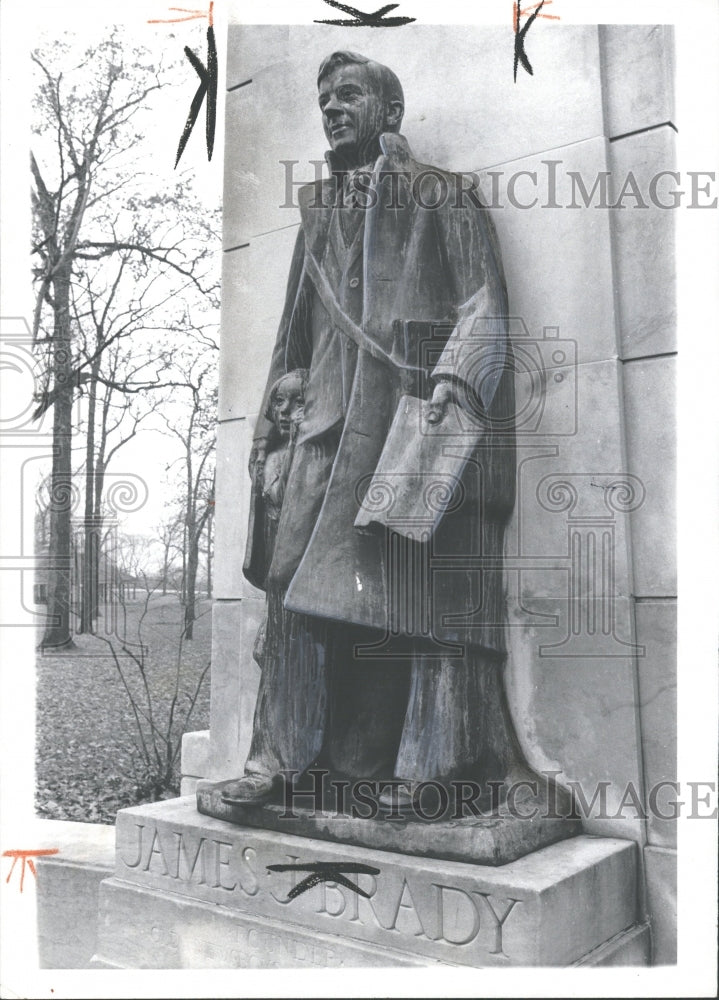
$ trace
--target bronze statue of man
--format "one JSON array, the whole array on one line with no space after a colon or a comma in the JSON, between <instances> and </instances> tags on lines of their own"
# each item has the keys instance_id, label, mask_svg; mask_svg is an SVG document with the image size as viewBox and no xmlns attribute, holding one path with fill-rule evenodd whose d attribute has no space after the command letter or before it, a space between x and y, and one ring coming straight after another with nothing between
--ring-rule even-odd
<instances>
[{"instance_id":1,"label":"bronze statue of man","mask_svg":"<svg viewBox=\"0 0 719 1000\"><path fill-rule=\"evenodd\" d=\"M271 441L272 425L265 416L271 388L284 373L306 368L303 420L298 430L269 566L256 531L249 541L244 574L267 592L269 613L251 749L244 776L223 789L225 802L259 803L272 796L282 771L302 772L317 762L346 779L404 779L408 784L402 805L411 802L412 782L470 779L479 782L510 780L523 766L504 697L505 617L502 560L504 529L515 502L514 391L505 284L493 222L466 178L416 162L400 130L405 105L401 84L392 70L353 52L335 52L323 61L318 76L319 104L327 140L330 177L299 189L301 223L289 275L287 293L250 460L250 474L257 482ZM391 429L397 440L398 413L407 400L417 399L424 434L453 425L438 455L462 454L454 489L438 481L441 499L431 531L415 533L399 522L369 523L360 516L379 464L393 461L385 452ZM417 491L420 481L432 489L434 469L396 468L397 482ZM458 432L457 414L468 417Z\"/></svg>"}]
</instances>

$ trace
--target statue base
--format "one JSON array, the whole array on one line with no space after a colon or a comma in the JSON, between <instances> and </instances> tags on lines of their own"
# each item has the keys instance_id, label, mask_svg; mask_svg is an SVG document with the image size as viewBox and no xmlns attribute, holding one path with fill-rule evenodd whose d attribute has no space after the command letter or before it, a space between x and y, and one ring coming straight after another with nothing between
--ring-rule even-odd
<instances>
[{"instance_id":1,"label":"statue base","mask_svg":"<svg viewBox=\"0 0 719 1000\"><path fill-rule=\"evenodd\" d=\"M117 816L115 874L101 884L98 947L93 963L97 968L299 968L444 965L482 967L597 965L646 965L649 930L637 921L636 845L630 841L582 836L560 841L501 867L433 859L243 826L198 814L192 796L120 811Z\"/></svg>"},{"instance_id":2,"label":"statue base","mask_svg":"<svg viewBox=\"0 0 719 1000\"><path fill-rule=\"evenodd\" d=\"M379 850L396 851L409 855L488 865L504 865L540 848L581 833L581 821L569 818L570 802L563 790L542 788L536 796L529 793L515 799L510 810L505 802L496 812L477 816L459 814L461 818L429 818L435 814L431 810L419 813L415 810L404 816L387 808L379 808L370 800L341 813L304 807L297 801L280 804L249 805L229 804L222 801L222 794L229 781L215 783L204 780L197 784L197 807L200 813L244 826ZM304 793L295 798L305 802L312 794ZM452 817L452 808L443 810L444 817Z\"/></svg>"}]
</instances>

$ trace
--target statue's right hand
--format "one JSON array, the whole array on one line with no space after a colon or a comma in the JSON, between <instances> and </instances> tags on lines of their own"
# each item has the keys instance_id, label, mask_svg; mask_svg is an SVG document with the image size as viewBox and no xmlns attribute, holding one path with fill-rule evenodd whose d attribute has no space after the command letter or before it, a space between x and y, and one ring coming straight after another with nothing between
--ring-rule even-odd
<instances>
[{"instance_id":1,"label":"statue's right hand","mask_svg":"<svg viewBox=\"0 0 719 1000\"><path fill-rule=\"evenodd\" d=\"M259 439L252 446L249 458L248 467L249 475L254 485L258 477L261 478L264 468L267 452L267 439Z\"/></svg>"},{"instance_id":2,"label":"statue's right hand","mask_svg":"<svg viewBox=\"0 0 719 1000\"><path fill-rule=\"evenodd\" d=\"M431 424L438 424L444 419L450 402L456 402L456 392L452 383L448 380L437 381L432 398L424 403L424 410L427 421Z\"/></svg>"}]
</instances>

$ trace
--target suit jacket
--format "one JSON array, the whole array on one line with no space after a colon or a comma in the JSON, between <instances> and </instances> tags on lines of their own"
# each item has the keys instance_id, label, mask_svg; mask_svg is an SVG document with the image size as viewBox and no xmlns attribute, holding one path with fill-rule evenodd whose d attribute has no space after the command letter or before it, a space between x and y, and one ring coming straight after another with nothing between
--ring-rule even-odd
<instances>
[{"instance_id":1,"label":"suit jacket","mask_svg":"<svg viewBox=\"0 0 719 1000\"><path fill-rule=\"evenodd\" d=\"M376 466L401 395L407 391L426 398L438 376L455 380L484 415L484 432L476 437L475 462L470 464L463 503L445 515L427 553L419 557L425 566L410 588L420 602L431 607L431 633L439 641L477 644L502 652L503 590L501 579L503 528L514 503L513 379L511 350L507 335L507 298L497 239L487 209L460 195L461 177L416 162L403 136L387 133L379 138L382 152L372 172L355 291L362 298L353 320L342 307L342 296L323 269L323 256L339 185L336 176L300 188L301 223L290 270L286 299L270 366L265 401L276 378L297 365L297 344L306 344L310 304L319 300L337 327L337 335L353 340L358 349L353 383L330 480L311 537L298 560L289 531L278 533L270 577L287 588L287 609L385 630L390 627L413 634L423 631L413 610L398 615L391 539L382 534L359 531L353 526L363 494ZM261 415L256 426L255 439L267 436L270 426ZM431 566L432 556L450 561L446 571Z\"/></svg>"}]
</instances>

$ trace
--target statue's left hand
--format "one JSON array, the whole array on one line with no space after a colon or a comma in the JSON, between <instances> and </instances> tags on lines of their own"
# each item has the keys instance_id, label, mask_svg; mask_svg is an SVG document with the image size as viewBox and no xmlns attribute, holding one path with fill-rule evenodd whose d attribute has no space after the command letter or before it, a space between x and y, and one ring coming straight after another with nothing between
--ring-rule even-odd
<instances>
[{"instance_id":1,"label":"statue's left hand","mask_svg":"<svg viewBox=\"0 0 719 1000\"><path fill-rule=\"evenodd\" d=\"M261 483L267 452L267 438L260 438L253 443L250 454L248 465L248 470L253 484L257 483Z\"/></svg>"},{"instance_id":2,"label":"statue's left hand","mask_svg":"<svg viewBox=\"0 0 719 1000\"><path fill-rule=\"evenodd\" d=\"M297 434L304 419L304 405L299 405L290 416L291 426L291 433Z\"/></svg>"},{"instance_id":3,"label":"statue's left hand","mask_svg":"<svg viewBox=\"0 0 719 1000\"><path fill-rule=\"evenodd\" d=\"M441 380L436 385L431 399L425 402L424 407L426 419L431 424L436 424L440 423L446 414L448 405L450 401L457 403L455 387L451 381L445 380Z\"/></svg>"}]
</instances>

